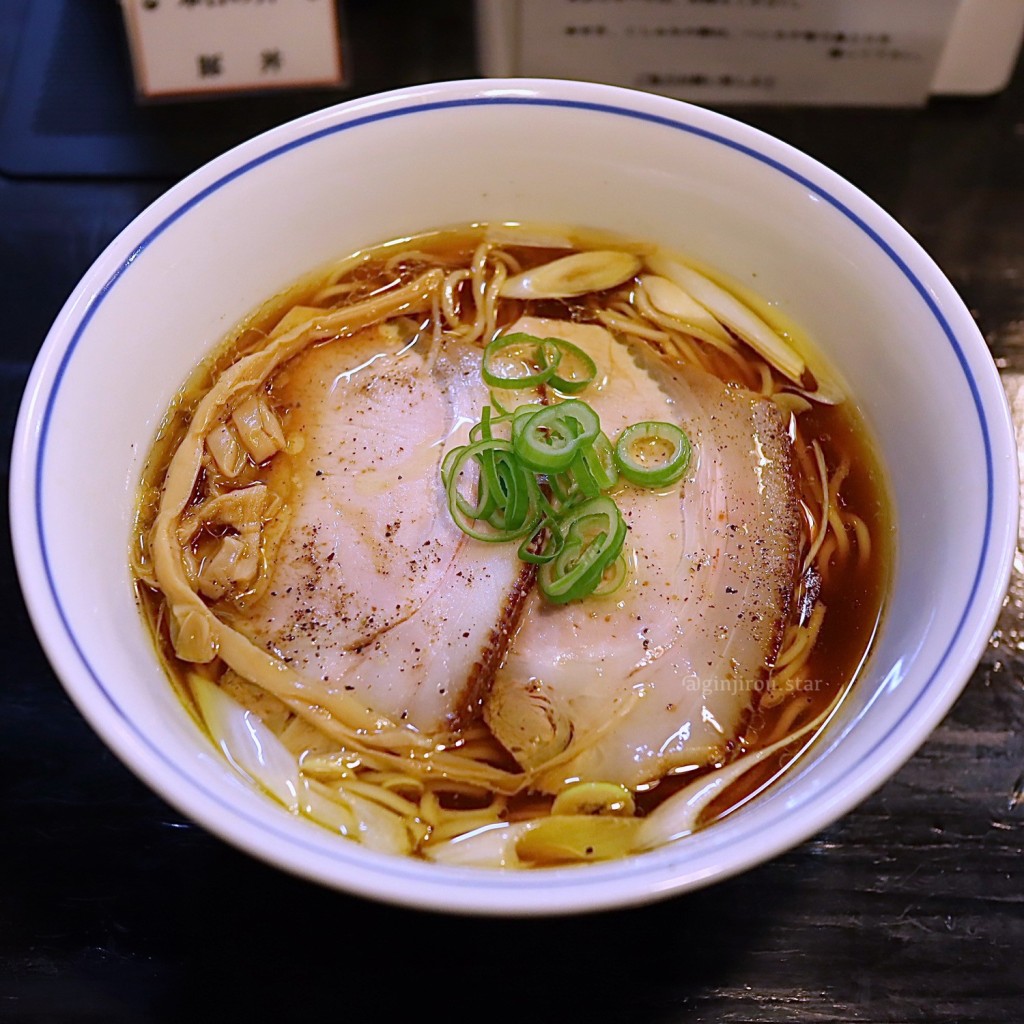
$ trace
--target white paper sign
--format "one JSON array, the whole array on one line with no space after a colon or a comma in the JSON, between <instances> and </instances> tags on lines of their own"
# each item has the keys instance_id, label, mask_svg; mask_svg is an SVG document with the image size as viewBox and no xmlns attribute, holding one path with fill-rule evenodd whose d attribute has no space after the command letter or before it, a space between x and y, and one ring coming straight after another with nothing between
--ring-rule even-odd
<instances>
[{"instance_id":1,"label":"white paper sign","mask_svg":"<svg viewBox=\"0 0 1024 1024\"><path fill-rule=\"evenodd\" d=\"M128 33L137 87L141 95L155 98L204 93L334 85L344 81L335 0L121 0Z\"/></svg>"},{"instance_id":2,"label":"white paper sign","mask_svg":"<svg viewBox=\"0 0 1024 1024\"><path fill-rule=\"evenodd\" d=\"M505 31L515 31L516 74L573 78L630 86L709 103L781 103L907 105L925 103L959 0L494 0L482 5L482 15L502 22ZM514 17L507 5L518 4Z\"/></svg>"}]
</instances>

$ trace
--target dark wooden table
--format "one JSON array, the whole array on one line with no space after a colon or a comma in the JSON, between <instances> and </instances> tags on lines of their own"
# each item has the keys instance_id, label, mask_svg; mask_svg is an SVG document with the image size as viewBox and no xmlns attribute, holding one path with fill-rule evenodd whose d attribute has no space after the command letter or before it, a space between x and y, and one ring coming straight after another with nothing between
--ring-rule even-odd
<instances>
[{"instance_id":1,"label":"dark wooden table","mask_svg":"<svg viewBox=\"0 0 1024 1024\"><path fill-rule=\"evenodd\" d=\"M17 587L6 529L0 555L0 615L6 643L0 706L0 1022L431 1019L481 1018L502 1006L527 1021L1023 1021L1024 1012L1024 576L1017 574L999 627L979 668L948 718L900 773L858 809L797 849L736 879L646 908L575 918L531 920L460 919L371 904L288 877L228 847L166 806L109 754L73 709L39 649ZM113 8L60 35L40 96L8 94L20 124L48 134L38 146L0 137L0 392L4 476L19 395L46 329L79 276L120 227L194 164L258 129L347 94L474 72L469 4L349 3L357 73L347 93L242 100L139 112L119 89L127 81ZM1020 425L1024 427L1024 68L1005 93L987 99L934 101L925 110L746 110L733 112L821 158L877 200L922 241L965 297L999 364ZM27 0L0 0L0 79L27 89L24 61L39 39L17 35L28 9ZM110 45L102 65L88 63L94 37ZM64 17L82 18L83 0L70 0Z\"/></svg>"}]
</instances>

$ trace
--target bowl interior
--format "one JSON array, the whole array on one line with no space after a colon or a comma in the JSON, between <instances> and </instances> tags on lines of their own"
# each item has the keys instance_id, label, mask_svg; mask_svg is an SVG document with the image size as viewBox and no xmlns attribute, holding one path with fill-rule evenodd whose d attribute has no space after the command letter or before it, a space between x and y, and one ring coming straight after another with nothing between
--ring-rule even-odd
<instances>
[{"instance_id":1,"label":"bowl interior","mask_svg":"<svg viewBox=\"0 0 1024 1024\"><path fill-rule=\"evenodd\" d=\"M220 835L283 867L335 886L425 907L529 913L640 902L738 871L803 839L863 798L912 753L950 705L980 654L999 607L1015 537L1016 491L1012 433L997 377L973 321L937 268L899 227L853 188L795 150L732 121L673 101L604 87L569 83L450 83L359 101L301 120L241 147L193 175L138 218L98 261L64 309L40 355L21 414L11 498L19 567L35 622L59 673L84 714L125 761L173 804ZM892 592L868 672L817 749L783 784L706 833L629 862L512 876L394 861L338 841L289 815L240 783L201 738L162 676L134 602L126 565L136 486L146 452L171 399L197 362L244 316L304 274L356 249L420 231L474 221L516 221L593 227L660 243L720 269L775 304L806 331L848 385L881 451L894 496L897 536Z\"/></svg>"}]
</instances>

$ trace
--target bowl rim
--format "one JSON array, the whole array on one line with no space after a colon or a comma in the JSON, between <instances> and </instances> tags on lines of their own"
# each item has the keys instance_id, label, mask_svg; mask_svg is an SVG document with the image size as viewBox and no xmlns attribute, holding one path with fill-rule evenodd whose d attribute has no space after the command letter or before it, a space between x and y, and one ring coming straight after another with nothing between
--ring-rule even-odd
<instances>
[{"instance_id":1,"label":"bowl rim","mask_svg":"<svg viewBox=\"0 0 1024 1024\"><path fill-rule=\"evenodd\" d=\"M852 809L891 776L927 738L966 685L987 644L1009 582L1017 534L1016 446L1009 406L985 342L951 283L918 243L883 209L829 168L786 143L726 115L674 99L615 86L550 79L466 79L405 88L346 101L291 121L242 143L194 171L143 210L95 260L68 299L43 343L26 387L15 432L9 497L16 566L34 627L63 686L84 717L125 764L182 813L239 848L292 873L355 894L422 909L468 913L541 914L599 910L638 904L722 880L790 849ZM374 122L431 111L492 104L580 109L657 123L721 144L778 171L812 191L863 231L915 288L951 345L970 390L985 446L987 482L985 532L969 598L935 670L905 712L872 746L873 758L858 777L839 792L806 794L763 842L714 866L695 871L655 853L608 865L548 869L542 873L483 872L412 861L405 865L361 849L353 866L340 860L341 871L314 857L307 863L294 856L291 830L282 831L283 845L267 835L265 821L238 822L217 795L192 793L196 780L180 775L174 763L132 724L82 650L64 613L58 584L50 565L40 499L48 428L65 370L94 313L148 243L212 193L279 155L323 137ZM1004 505L996 507L997 476L1005 483ZM407 889L395 889L401 877L408 878Z\"/></svg>"}]
</instances>

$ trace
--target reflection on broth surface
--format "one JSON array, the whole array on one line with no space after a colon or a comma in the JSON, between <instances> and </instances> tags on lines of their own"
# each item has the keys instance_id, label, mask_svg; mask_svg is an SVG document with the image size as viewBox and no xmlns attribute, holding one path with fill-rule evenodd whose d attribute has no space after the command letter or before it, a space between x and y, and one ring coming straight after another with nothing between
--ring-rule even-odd
<instances>
[{"instance_id":1,"label":"reflection on broth surface","mask_svg":"<svg viewBox=\"0 0 1024 1024\"><path fill-rule=\"evenodd\" d=\"M606 859L657 847L727 814L772 780L814 738L859 672L877 622L889 573L890 525L881 471L855 410L799 335L752 297L661 248L583 232L495 225L441 231L358 253L268 304L216 351L183 390L154 445L141 490L134 561L140 602L171 680L191 713L236 768L290 810L373 848L460 864L525 867Z\"/></svg>"}]
</instances>

